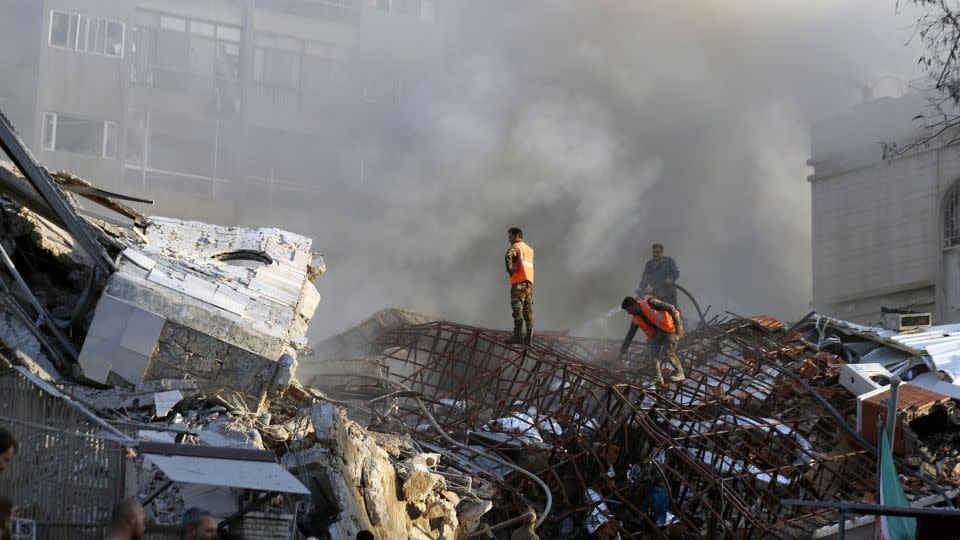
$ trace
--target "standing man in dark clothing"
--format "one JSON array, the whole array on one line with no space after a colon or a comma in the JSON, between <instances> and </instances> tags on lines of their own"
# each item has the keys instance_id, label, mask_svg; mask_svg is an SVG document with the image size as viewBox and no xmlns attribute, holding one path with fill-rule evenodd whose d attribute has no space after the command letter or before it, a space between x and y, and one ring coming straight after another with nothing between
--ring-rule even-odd
<instances>
[{"instance_id":1,"label":"standing man in dark clothing","mask_svg":"<svg viewBox=\"0 0 960 540\"><path fill-rule=\"evenodd\" d=\"M663 244L655 243L652 247L653 258L646 263L637 293L640 296L649 294L673 306L677 306L677 294L674 284L679 276L679 272L676 263L672 258L663 256Z\"/></svg>"},{"instance_id":2,"label":"standing man in dark clothing","mask_svg":"<svg viewBox=\"0 0 960 540\"><path fill-rule=\"evenodd\" d=\"M650 296L638 300L632 297L623 298L622 308L633 316L628 333L620 349L620 354L625 354L639 329L643 329L648 341L649 358L654 367L658 384L664 385L660 364L663 359L669 361L674 370L670 377L670 381L677 382L685 379L683 368L676 354L679 339L683 333L682 321L679 311L672 305Z\"/></svg>"},{"instance_id":3,"label":"standing man in dark clothing","mask_svg":"<svg viewBox=\"0 0 960 540\"><path fill-rule=\"evenodd\" d=\"M18 445L13 435L4 428L0 427L0 472L6 469L15 457L18 451Z\"/></svg>"},{"instance_id":4,"label":"standing man in dark clothing","mask_svg":"<svg viewBox=\"0 0 960 540\"><path fill-rule=\"evenodd\" d=\"M534 250L524 242L522 229L514 226L508 230L508 240L510 247L506 253L505 258L506 270L509 276L511 305L514 324L514 334L506 343L532 345L532 337L534 324L533 309L534 263ZM522 334L523 324L526 320L526 335Z\"/></svg>"}]
</instances>

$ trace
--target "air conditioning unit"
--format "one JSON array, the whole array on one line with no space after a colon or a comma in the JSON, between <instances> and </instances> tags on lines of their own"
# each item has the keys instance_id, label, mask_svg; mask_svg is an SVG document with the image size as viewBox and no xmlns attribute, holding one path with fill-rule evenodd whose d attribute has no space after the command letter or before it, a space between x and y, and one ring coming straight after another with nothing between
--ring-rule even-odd
<instances>
[{"instance_id":1,"label":"air conditioning unit","mask_svg":"<svg viewBox=\"0 0 960 540\"><path fill-rule=\"evenodd\" d=\"M893 376L883 365L876 363L865 363L863 364L844 364L840 366L839 381L842 386L851 392L854 396L861 396L888 386L890 380Z\"/></svg>"},{"instance_id":2,"label":"air conditioning unit","mask_svg":"<svg viewBox=\"0 0 960 540\"><path fill-rule=\"evenodd\" d=\"M932 317L930 313L884 313L882 317L882 325L885 329L898 332L909 330L928 328L932 325Z\"/></svg>"}]
</instances>

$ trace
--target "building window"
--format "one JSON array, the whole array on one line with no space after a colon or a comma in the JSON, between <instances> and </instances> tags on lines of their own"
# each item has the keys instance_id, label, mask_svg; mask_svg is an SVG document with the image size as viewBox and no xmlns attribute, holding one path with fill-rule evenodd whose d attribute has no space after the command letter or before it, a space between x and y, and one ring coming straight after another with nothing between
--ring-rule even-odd
<instances>
[{"instance_id":1,"label":"building window","mask_svg":"<svg viewBox=\"0 0 960 540\"><path fill-rule=\"evenodd\" d=\"M107 121L104 124L102 152L102 157L109 159L114 159L117 157L118 139L118 127L116 123Z\"/></svg>"},{"instance_id":2,"label":"building window","mask_svg":"<svg viewBox=\"0 0 960 540\"><path fill-rule=\"evenodd\" d=\"M354 0L314 0L315 3L341 9L351 9L353 6Z\"/></svg>"},{"instance_id":3,"label":"building window","mask_svg":"<svg viewBox=\"0 0 960 540\"><path fill-rule=\"evenodd\" d=\"M944 199L944 211L943 215L944 229L944 247L949 248L960 245L960 180L950 188Z\"/></svg>"},{"instance_id":4,"label":"building window","mask_svg":"<svg viewBox=\"0 0 960 540\"><path fill-rule=\"evenodd\" d=\"M123 58L124 48L125 28L123 23L102 18L78 14L55 11L51 11L49 39L47 40L51 46L104 56L119 58Z\"/></svg>"},{"instance_id":5,"label":"building window","mask_svg":"<svg viewBox=\"0 0 960 540\"><path fill-rule=\"evenodd\" d=\"M137 12L133 38L134 59L131 74L131 83L142 85L200 92L212 92L217 89L225 103L240 96L236 82L239 77L241 28L212 22L188 19L142 10Z\"/></svg>"},{"instance_id":6,"label":"building window","mask_svg":"<svg viewBox=\"0 0 960 540\"><path fill-rule=\"evenodd\" d=\"M265 86L297 89L300 87L301 61L303 52L303 41L295 38L258 33L255 41L256 45L254 59L254 80Z\"/></svg>"},{"instance_id":7,"label":"building window","mask_svg":"<svg viewBox=\"0 0 960 540\"><path fill-rule=\"evenodd\" d=\"M107 159L112 159L116 158L118 146L118 127L114 122L94 120L61 114L48 112L43 114L42 137L42 149L50 151L61 151L100 157Z\"/></svg>"},{"instance_id":8,"label":"building window","mask_svg":"<svg viewBox=\"0 0 960 540\"><path fill-rule=\"evenodd\" d=\"M55 149L57 115L53 113L44 113L43 117L42 134L42 149L52 151Z\"/></svg>"},{"instance_id":9,"label":"building window","mask_svg":"<svg viewBox=\"0 0 960 540\"><path fill-rule=\"evenodd\" d=\"M395 13L399 15L410 15L416 17L420 17L424 12L423 6L421 0L372 0L375 7L379 10L388 13Z\"/></svg>"}]
</instances>

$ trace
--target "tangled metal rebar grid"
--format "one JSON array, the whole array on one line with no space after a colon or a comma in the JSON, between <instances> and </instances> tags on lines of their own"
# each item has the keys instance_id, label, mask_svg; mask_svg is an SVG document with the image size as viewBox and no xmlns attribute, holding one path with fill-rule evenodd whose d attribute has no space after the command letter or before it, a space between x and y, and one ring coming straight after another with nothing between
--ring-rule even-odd
<instances>
[{"instance_id":1,"label":"tangled metal rebar grid","mask_svg":"<svg viewBox=\"0 0 960 540\"><path fill-rule=\"evenodd\" d=\"M624 367L649 364L642 343L629 350L626 365L617 365L617 342L547 335L533 347L506 345L504 333L447 322L403 326L380 337L380 360L392 377L424 395L441 426L457 440L499 455L545 480L553 492L555 508L544 524L545 537L560 537L584 529L596 538L632 538L673 536L754 538L803 536L835 520L835 514L825 510L781 506L781 498L858 501L875 489L875 451L854 432L843 416L849 414L852 397L837 390L837 358L814 349L799 332L789 332L773 318L716 318L682 339L678 353L688 378L683 384L657 388L645 372ZM467 469L493 478L508 492L504 512L518 512L543 497L531 482L474 454L447 447L448 455ZM402 398L398 403L399 417L426 441L432 436L420 409ZM657 494L667 493L668 514L655 512ZM934 493L932 488L920 487L917 494Z\"/></svg>"}]
</instances>

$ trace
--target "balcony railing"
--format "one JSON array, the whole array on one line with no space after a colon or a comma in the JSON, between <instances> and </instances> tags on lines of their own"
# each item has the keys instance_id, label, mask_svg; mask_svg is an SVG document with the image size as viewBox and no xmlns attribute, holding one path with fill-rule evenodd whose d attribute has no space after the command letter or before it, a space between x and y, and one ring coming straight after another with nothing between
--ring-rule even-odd
<instances>
[{"instance_id":1,"label":"balcony railing","mask_svg":"<svg viewBox=\"0 0 960 540\"><path fill-rule=\"evenodd\" d=\"M142 87L162 89L184 93L193 96L209 99L212 110L226 116L233 116L238 114L240 110L240 83L236 80L223 79L163 68L157 67L149 67L133 66L131 73L131 84Z\"/></svg>"}]
</instances>

